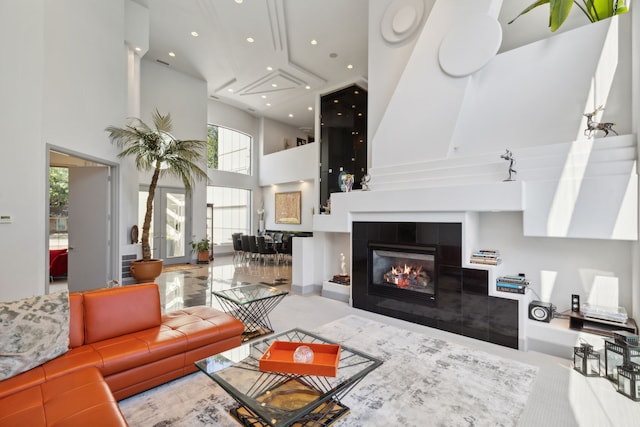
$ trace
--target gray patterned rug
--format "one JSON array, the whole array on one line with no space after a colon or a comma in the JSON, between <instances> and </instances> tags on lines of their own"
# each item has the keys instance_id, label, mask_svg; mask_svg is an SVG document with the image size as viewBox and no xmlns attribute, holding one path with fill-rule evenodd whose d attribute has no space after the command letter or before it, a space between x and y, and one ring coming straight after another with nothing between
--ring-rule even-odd
<instances>
[{"instance_id":1,"label":"gray patterned rug","mask_svg":"<svg viewBox=\"0 0 640 427\"><path fill-rule=\"evenodd\" d=\"M480 351L356 316L350 315L325 325L315 330L318 334L383 359L383 365L371 373L348 394L343 401L352 411L334 426L339 427L414 426L513 426L517 424L537 374L537 367L502 358ZM195 373L119 402L126 419L132 427L193 426L235 427L239 425L228 412L236 404L227 394L203 373Z\"/></svg>"}]
</instances>

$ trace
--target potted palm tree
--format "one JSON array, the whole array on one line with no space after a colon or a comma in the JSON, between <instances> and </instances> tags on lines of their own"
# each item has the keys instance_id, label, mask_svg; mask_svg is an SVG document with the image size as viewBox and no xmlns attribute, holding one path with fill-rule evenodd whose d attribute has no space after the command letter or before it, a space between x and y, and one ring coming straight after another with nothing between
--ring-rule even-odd
<instances>
[{"instance_id":1,"label":"potted palm tree","mask_svg":"<svg viewBox=\"0 0 640 427\"><path fill-rule=\"evenodd\" d=\"M159 276L162 270L162 260L152 259L152 255L149 237L153 211L153 200L159 179L164 176L173 176L179 178L183 183L187 194L191 191L195 178L206 178L208 174L198 166L198 162L205 154L206 141L198 140L178 140L171 135L172 125L170 114L162 115L157 109L152 113L153 129L138 118L132 118L124 128L110 126L105 129L108 133L112 143L116 144L122 151L117 155L121 158L130 156L134 158L137 169L141 171L152 171L152 177L149 186L141 238L142 254L142 259L132 262L130 269L134 277L140 282L152 281Z\"/></svg>"}]
</instances>

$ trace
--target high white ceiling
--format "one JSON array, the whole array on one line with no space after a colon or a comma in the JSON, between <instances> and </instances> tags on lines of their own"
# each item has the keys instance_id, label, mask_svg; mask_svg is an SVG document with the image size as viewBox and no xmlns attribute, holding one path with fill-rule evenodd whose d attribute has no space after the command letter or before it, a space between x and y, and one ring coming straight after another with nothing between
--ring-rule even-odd
<instances>
[{"instance_id":1,"label":"high white ceiling","mask_svg":"<svg viewBox=\"0 0 640 427\"><path fill-rule=\"evenodd\" d=\"M238 107L258 116L263 116L304 129L312 129L314 125L314 109L315 94L336 90L355 81L367 81L369 2L382 0L242 0L133 0L148 7L150 16L150 47L144 58L162 63L171 68L206 80L210 97ZM505 24L531 3L531 0L510 0L503 2L499 18L503 29L502 52L552 35L547 28L549 8L545 5L522 17L512 25ZM585 24L587 20L575 9L560 32ZM436 0L388 0L388 4L401 3L424 2L429 8ZM246 40L250 36L255 40L252 44ZM310 40L317 40L317 45L312 45ZM190 35L194 31L198 33L197 37Z\"/></svg>"},{"instance_id":2,"label":"high white ceiling","mask_svg":"<svg viewBox=\"0 0 640 427\"><path fill-rule=\"evenodd\" d=\"M144 58L166 64L171 68L207 80L208 96L244 109L257 116L264 116L301 128L313 129L314 120L315 94L358 80L367 80L368 0L245 0L241 3L235 0L140 0L148 7L150 16L150 47ZM252 44L246 40L250 36L255 40ZM198 37L191 36L192 31L198 32ZM311 40L318 40L316 45L311 45ZM169 56L169 52L175 52L175 57Z\"/></svg>"}]
</instances>

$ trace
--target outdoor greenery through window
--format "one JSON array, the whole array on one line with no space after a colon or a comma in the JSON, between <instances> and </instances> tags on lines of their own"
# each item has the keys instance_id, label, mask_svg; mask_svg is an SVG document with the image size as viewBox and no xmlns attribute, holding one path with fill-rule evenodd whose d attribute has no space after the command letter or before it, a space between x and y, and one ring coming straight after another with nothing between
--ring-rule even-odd
<instances>
[{"instance_id":1,"label":"outdoor greenery through window","mask_svg":"<svg viewBox=\"0 0 640 427\"><path fill-rule=\"evenodd\" d=\"M213 125L208 125L208 168L237 173L251 175L251 137L243 133L219 126Z\"/></svg>"},{"instance_id":2,"label":"outdoor greenery through window","mask_svg":"<svg viewBox=\"0 0 640 427\"><path fill-rule=\"evenodd\" d=\"M63 249L68 247L68 231L67 227L69 187L68 172L68 168L64 167L50 167L49 172L49 202L50 206L49 227L49 249Z\"/></svg>"},{"instance_id":3,"label":"outdoor greenery through window","mask_svg":"<svg viewBox=\"0 0 640 427\"><path fill-rule=\"evenodd\" d=\"M238 232L245 234L249 234L248 226L249 222L250 209L251 191L242 189L222 187L208 187L207 194L207 202L213 204L213 245L228 244L232 243L231 235Z\"/></svg>"}]
</instances>

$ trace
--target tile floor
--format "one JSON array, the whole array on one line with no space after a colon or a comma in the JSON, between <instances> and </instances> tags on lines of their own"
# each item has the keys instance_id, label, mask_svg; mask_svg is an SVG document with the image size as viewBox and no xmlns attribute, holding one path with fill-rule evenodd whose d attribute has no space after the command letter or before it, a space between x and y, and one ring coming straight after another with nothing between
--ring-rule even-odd
<instances>
[{"instance_id":1,"label":"tile floor","mask_svg":"<svg viewBox=\"0 0 640 427\"><path fill-rule=\"evenodd\" d=\"M262 261L256 262L235 262L231 256L222 256L207 265L200 265L190 269L164 272L156 281L159 286L163 311L169 311L197 305L205 305L219 308L210 291L223 289L249 283L261 283L277 287L290 292L292 268L290 263L284 263L276 264L268 262L265 265Z\"/></svg>"}]
</instances>

